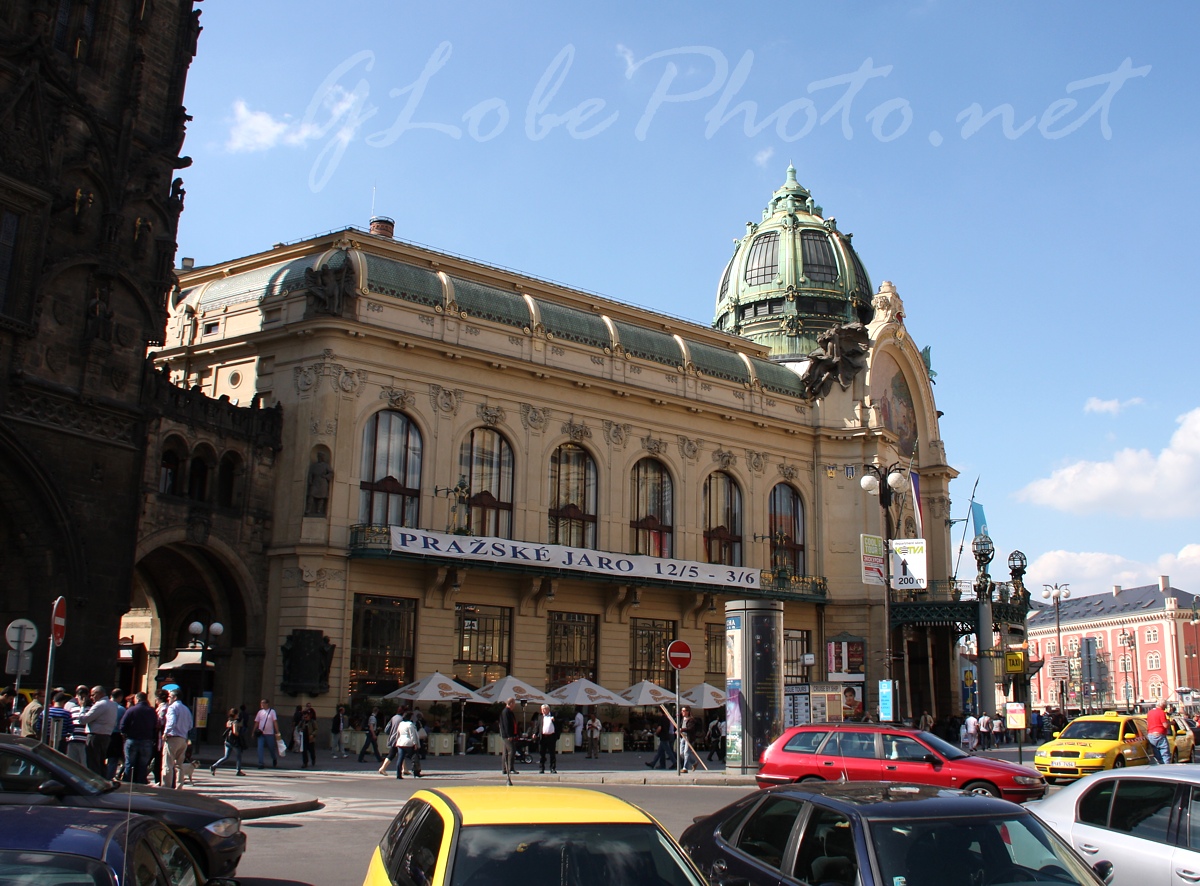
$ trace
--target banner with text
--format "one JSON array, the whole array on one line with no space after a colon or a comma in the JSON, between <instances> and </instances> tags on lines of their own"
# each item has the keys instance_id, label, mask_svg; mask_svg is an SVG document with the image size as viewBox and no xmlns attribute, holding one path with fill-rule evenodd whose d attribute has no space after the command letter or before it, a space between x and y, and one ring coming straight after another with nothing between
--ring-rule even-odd
<instances>
[{"instance_id":1,"label":"banner with text","mask_svg":"<svg viewBox=\"0 0 1200 886\"><path fill-rule=\"evenodd\" d=\"M760 570L693 561L665 559L641 555L622 554L548 544L533 544L498 538L465 536L392 526L391 531L391 550L420 555L444 557L509 566L524 566L571 570L631 580L646 579L714 585L733 588L760 588Z\"/></svg>"}]
</instances>

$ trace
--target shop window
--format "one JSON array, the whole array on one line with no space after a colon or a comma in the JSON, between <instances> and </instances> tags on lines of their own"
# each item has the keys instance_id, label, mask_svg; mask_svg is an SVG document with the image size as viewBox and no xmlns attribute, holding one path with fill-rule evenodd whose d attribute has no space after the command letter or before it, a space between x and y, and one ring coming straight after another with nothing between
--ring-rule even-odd
<instances>
[{"instance_id":1,"label":"shop window","mask_svg":"<svg viewBox=\"0 0 1200 886\"><path fill-rule=\"evenodd\" d=\"M512 608L459 603L455 605L458 645L454 663L457 678L474 687L482 686L509 675L511 662Z\"/></svg>"},{"instance_id":2,"label":"shop window","mask_svg":"<svg viewBox=\"0 0 1200 886\"><path fill-rule=\"evenodd\" d=\"M705 669L707 675L714 675L714 679L719 676L719 680L715 685L723 685L726 673L725 627L723 623L705 625Z\"/></svg>"},{"instance_id":3,"label":"shop window","mask_svg":"<svg viewBox=\"0 0 1200 886\"><path fill-rule=\"evenodd\" d=\"M665 687L671 686L672 674L673 670L668 663L666 657L667 646L676 638L676 624L670 620L633 618L630 622L630 638L631 658L630 685L646 680Z\"/></svg>"},{"instance_id":4,"label":"shop window","mask_svg":"<svg viewBox=\"0 0 1200 886\"><path fill-rule=\"evenodd\" d=\"M580 678L595 680L597 660L598 630L598 620L595 614L563 612L549 612L547 632L547 689L553 690Z\"/></svg>"},{"instance_id":5,"label":"shop window","mask_svg":"<svg viewBox=\"0 0 1200 886\"><path fill-rule=\"evenodd\" d=\"M355 594L350 656L350 694L352 698L383 695L414 680L414 651L416 627L416 600Z\"/></svg>"}]
</instances>

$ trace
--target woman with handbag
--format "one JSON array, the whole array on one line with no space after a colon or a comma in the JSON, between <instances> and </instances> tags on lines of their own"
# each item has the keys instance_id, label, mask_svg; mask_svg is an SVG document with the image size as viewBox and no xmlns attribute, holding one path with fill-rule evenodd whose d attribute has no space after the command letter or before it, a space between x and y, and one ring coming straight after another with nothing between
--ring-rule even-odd
<instances>
[{"instance_id":1,"label":"woman with handbag","mask_svg":"<svg viewBox=\"0 0 1200 886\"><path fill-rule=\"evenodd\" d=\"M392 738L398 753L397 766L397 778L402 780L406 760L411 760L412 773L414 777L421 778L418 731L409 712L402 714L401 719L394 732Z\"/></svg>"},{"instance_id":2,"label":"woman with handbag","mask_svg":"<svg viewBox=\"0 0 1200 886\"><path fill-rule=\"evenodd\" d=\"M214 776L218 767L233 756L235 760L236 768L235 776L244 776L245 774L242 770L242 752L244 745L242 731L243 725L239 710L233 707L229 711L223 735L224 747L224 756L210 766L210 772Z\"/></svg>"}]
</instances>

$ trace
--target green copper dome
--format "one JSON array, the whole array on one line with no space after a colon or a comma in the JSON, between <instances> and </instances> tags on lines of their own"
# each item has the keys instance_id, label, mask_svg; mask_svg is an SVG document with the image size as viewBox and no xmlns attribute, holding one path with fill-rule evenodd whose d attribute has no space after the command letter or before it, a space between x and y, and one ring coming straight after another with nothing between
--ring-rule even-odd
<instances>
[{"instance_id":1,"label":"green copper dome","mask_svg":"<svg viewBox=\"0 0 1200 886\"><path fill-rule=\"evenodd\" d=\"M817 345L817 337L822 331L856 321L868 324L873 317L871 283L850 241L852 235L837 231L835 218L824 218L809 191L797 182L795 167L788 165L786 182L773 194L758 224L748 222L745 236L737 240L734 255L724 269L718 288L714 326L724 331L742 335L769 347L775 360L804 359Z\"/></svg>"}]
</instances>

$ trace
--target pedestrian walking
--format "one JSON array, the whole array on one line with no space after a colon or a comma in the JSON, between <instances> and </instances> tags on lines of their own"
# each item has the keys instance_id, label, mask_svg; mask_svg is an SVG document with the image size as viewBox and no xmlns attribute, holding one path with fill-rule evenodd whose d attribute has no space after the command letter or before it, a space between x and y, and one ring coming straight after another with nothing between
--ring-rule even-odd
<instances>
[{"instance_id":1,"label":"pedestrian walking","mask_svg":"<svg viewBox=\"0 0 1200 886\"><path fill-rule=\"evenodd\" d=\"M344 705L339 705L336 712L333 716L331 724L332 748L331 758L344 758L348 756L345 745L345 733L347 726L347 720Z\"/></svg>"},{"instance_id":2,"label":"pedestrian walking","mask_svg":"<svg viewBox=\"0 0 1200 886\"><path fill-rule=\"evenodd\" d=\"M222 737L224 745L224 755L210 766L210 773L215 776L216 770L232 756L236 767L235 775L240 776L246 775L242 769L242 754L244 747L244 725L239 708L230 708L226 720Z\"/></svg>"},{"instance_id":3,"label":"pedestrian walking","mask_svg":"<svg viewBox=\"0 0 1200 886\"><path fill-rule=\"evenodd\" d=\"M924 710L919 721L919 729L923 731L930 732L933 730L934 724L934 719L928 710Z\"/></svg>"},{"instance_id":4,"label":"pedestrian walking","mask_svg":"<svg viewBox=\"0 0 1200 886\"><path fill-rule=\"evenodd\" d=\"M1006 743L1007 734L1005 721L1003 716L998 713L992 718L992 746L997 748L1001 745Z\"/></svg>"},{"instance_id":5,"label":"pedestrian walking","mask_svg":"<svg viewBox=\"0 0 1200 886\"><path fill-rule=\"evenodd\" d=\"M972 713L966 717L964 723L966 731L967 749L969 753L973 753L978 749L979 733L979 719Z\"/></svg>"},{"instance_id":6,"label":"pedestrian walking","mask_svg":"<svg viewBox=\"0 0 1200 886\"><path fill-rule=\"evenodd\" d=\"M402 779L404 774L406 761L410 761L413 776L419 779L422 775L420 768L419 743L416 726L412 720L412 714L405 712L396 728L393 738L397 752L397 779Z\"/></svg>"},{"instance_id":7,"label":"pedestrian walking","mask_svg":"<svg viewBox=\"0 0 1200 886\"><path fill-rule=\"evenodd\" d=\"M118 720L123 710L109 698L105 686L93 686L90 692L91 706L80 718L80 723L86 726L88 767L97 774L107 778L108 768L107 763L112 733L117 730Z\"/></svg>"},{"instance_id":8,"label":"pedestrian walking","mask_svg":"<svg viewBox=\"0 0 1200 886\"><path fill-rule=\"evenodd\" d=\"M598 718L593 710L592 714L587 720L585 724L585 732L587 751L587 757L590 759L598 759L600 750L600 736L603 728L601 722Z\"/></svg>"},{"instance_id":9,"label":"pedestrian walking","mask_svg":"<svg viewBox=\"0 0 1200 886\"><path fill-rule=\"evenodd\" d=\"M701 721L697 718L692 716L690 707L685 706L680 709L680 719L679 724L682 737L680 752L680 773L686 773L695 768L695 743L699 742L702 726Z\"/></svg>"},{"instance_id":10,"label":"pedestrian walking","mask_svg":"<svg viewBox=\"0 0 1200 886\"><path fill-rule=\"evenodd\" d=\"M387 753L383 757L378 771L380 775L386 775L391 763L400 755L396 744L397 730L403 718L403 711L397 711L386 725L383 731L385 749Z\"/></svg>"},{"instance_id":11,"label":"pedestrian walking","mask_svg":"<svg viewBox=\"0 0 1200 886\"><path fill-rule=\"evenodd\" d=\"M540 715L535 720L539 742L539 772L544 774L548 757L551 773L556 773L557 755L557 741L559 734L559 728L551 712L549 705L543 704L540 709Z\"/></svg>"},{"instance_id":12,"label":"pedestrian walking","mask_svg":"<svg viewBox=\"0 0 1200 886\"><path fill-rule=\"evenodd\" d=\"M279 753L278 746L281 738L278 717L269 700L263 698L260 702L260 709L255 716L254 723L254 735L257 741L258 761L258 768L263 769L265 765L265 759L264 750L269 750L272 760L272 767L277 768Z\"/></svg>"},{"instance_id":13,"label":"pedestrian walking","mask_svg":"<svg viewBox=\"0 0 1200 886\"><path fill-rule=\"evenodd\" d=\"M317 731L315 710L307 709L302 714L302 720L299 728L300 741L301 768L316 767L316 739Z\"/></svg>"},{"instance_id":14,"label":"pedestrian walking","mask_svg":"<svg viewBox=\"0 0 1200 886\"><path fill-rule=\"evenodd\" d=\"M646 763L648 768L675 769L677 761L676 755L673 747L675 730L665 715L659 718L655 731L658 741L658 745L656 753L652 760Z\"/></svg>"},{"instance_id":15,"label":"pedestrian walking","mask_svg":"<svg viewBox=\"0 0 1200 886\"><path fill-rule=\"evenodd\" d=\"M1151 744L1153 753L1149 757L1149 764L1167 764L1171 762L1171 755L1168 737L1168 725L1165 711L1168 703L1165 699L1161 699L1147 714L1146 721L1147 737Z\"/></svg>"},{"instance_id":16,"label":"pedestrian walking","mask_svg":"<svg viewBox=\"0 0 1200 886\"><path fill-rule=\"evenodd\" d=\"M379 707L375 706L367 719L364 742L358 756L358 762L364 762L368 748L373 751L377 762L383 763L383 759L378 746Z\"/></svg>"},{"instance_id":17,"label":"pedestrian walking","mask_svg":"<svg viewBox=\"0 0 1200 886\"><path fill-rule=\"evenodd\" d=\"M187 706L181 699L181 689L169 691L164 732L164 745L161 783L164 788L182 789L183 780L180 766L185 760L188 748L188 738L194 726L193 716Z\"/></svg>"},{"instance_id":18,"label":"pedestrian walking","mask_svg":"<svg viewBox=\"0 0 1200 886\"><path fill-rule=\"evenodd\" d=\"M503 746L502 757L502 770L508 784L512 785L511 774L516 773L515 764L516 744L519 733L515 714L516 700L514 696L506 699L504 707L500 713L498 727Z\"/></svg>"},{"instance_id":19,"label":"pedestrian walking","mask_svg":"<svg viewBox=\"0 0 1200 886\"><path fill-rule=\"evenodd\" d=\"M710 722L707 732L707 737L709 748L707 756L707 761L712 762L716 753L719 760L723 762L725 758L725 722L722 716L718 716Z\"/></svg>"},{"instance_id":20,"label":"pedestrian walking","mask_svg":"<svg viewBox=\"0 0 1200 886\"><path fill-rule=\"evenodd\" d=\"M977 723L978 735L978 746L985 751L990 749L991 739L991 731L992 721L990 715L985 711L979 718Z\"/></svg>"},{"instance_id":21,"label":"pedestrian walking","mask_svg":"<svg viewBox=\"0 0 1200 886\"><path fill-rule=\"evenodd\" d=\"M584 740L585 718L581 708L577 708L573 720L574 742L575 751L578 752L583 748Z\"/></svg>"},{"instance_id":22,"label":"pedestrian walking","mask_svg":"<svg viewBox=\"0 0 1200 886\"><path fill-rule=\"evenodd\" d=\"M156 712L150 705L147 694L139 691L135 696L135 703L125 710L120 722L120 732L124 735L125 745L125 766L122 780L135 784L146 784L155 755L158 738L158 720Z\"/></svg>"}]
</instances>

